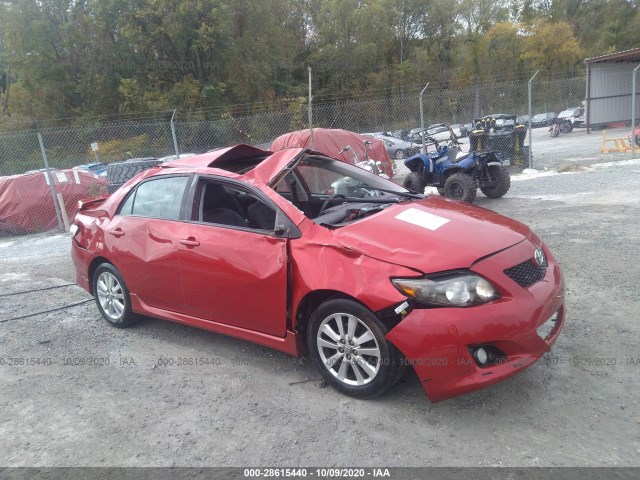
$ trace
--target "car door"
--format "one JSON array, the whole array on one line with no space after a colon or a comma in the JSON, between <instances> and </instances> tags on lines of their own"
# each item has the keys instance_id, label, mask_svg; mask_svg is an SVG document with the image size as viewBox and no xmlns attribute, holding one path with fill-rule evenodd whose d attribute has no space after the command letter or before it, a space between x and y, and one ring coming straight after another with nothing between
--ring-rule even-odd
<instances>
[{"instance_id":1,"label":"car door","mask_svg":"<svg viewBox=\"0 0 640 480\"><path fill-rule=\"evenodd\" d=\"M179 249L180 217L189 177L182 175L153 177L139 184L124 200L117 213L107 226L105 232L105 242L112 259L121 273L131 293L151 307L182 313L184 306L179 278L178 259Z\"/></svg>"},{"instance_id":2,"label":"car door","mask_svg":"<svg viewBox=\"0 0 640 480\"><path fill-rule=\"evenodd\" d=\"M287 295L287 239L275 235L276 213L275 206L258 192L236 182L212 177L200 177L194 184L187 204L191 206L191 218L182 225L179 258L181 284L187 314L206 320L230 325L284 338L286 331ZM208 193L215 188L218 192L214 201L208 200Z\"/></svg>"}]
</instances>

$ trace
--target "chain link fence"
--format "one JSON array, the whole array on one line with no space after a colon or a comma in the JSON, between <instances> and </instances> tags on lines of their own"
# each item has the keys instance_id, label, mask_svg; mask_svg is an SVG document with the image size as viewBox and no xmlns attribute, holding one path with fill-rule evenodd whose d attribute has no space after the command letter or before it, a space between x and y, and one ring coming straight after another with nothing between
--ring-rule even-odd
<instances>
[{"instance_id":1,"label":"chain link fence","mask_svg":"<svg viewBox=\"0 0 640 480\"><path fill-rule=\"evenodd\" d=\"M163 157L203 152L239 143L245 143L267 148L276 137L291 131L309 128L307 98L298 98L272 105L230 107L224 110L167 112L136 119L109 121L0 133L0 236L21 234L64 228L65 216L73 218L77 199L105 191L109 188L108 165L144 159L149 165ZM584 108L585 76L549 80L534 80L531 86L532 113L529 117L529 98L527 80L468 85L458 88L427 87L422 100L425 126L441 123L461 124L462 150L474 148L466 134L478 128L474 120L499 114L513 115L527 127L522 152L531 151L531 165L527 154L521 155L518 167L568 169L580 163L629 158L629 142L630 108L619 114L619 120L592 127L606 127L601 131L587 132ZM377 96L364 96L328 101L313 99L313 127L338 128L358 132L396 132L411 141L410 132L421 125L419 88ZM612 75L610 82L629 84L628 72L625 78ZM397 165L401 164L402 154L394 155ZM563 125L557 135L554 123ZM495 123L483 125L489 129L497 127ZM39 132L42 136L43 150L38 139ZM26 213L25 205L32 205Z\"/></svg>"}]
</instances>

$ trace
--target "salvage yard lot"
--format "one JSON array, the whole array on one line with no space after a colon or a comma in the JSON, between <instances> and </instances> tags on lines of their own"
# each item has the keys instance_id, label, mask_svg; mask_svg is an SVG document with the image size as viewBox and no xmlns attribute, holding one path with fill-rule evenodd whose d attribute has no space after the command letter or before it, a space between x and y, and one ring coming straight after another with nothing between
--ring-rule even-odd
<instances>
[{"instance_id":1,"label":"salvage yard lot","mask_svg":"<svg viewBox=\"0 0 640 480\"><path fill-rule=\"evenodd\" d=\"M0 321L0 343L0 464L10 466L149 466L260 465L412 466L435 465L472 466L640 466L640 352L638 336L640 329L639 253L640 249L640 162L627 162L605 168L515 181L505 199L491 200L479 196L477 204L525 222L549 245L564 272L567 288L567 318L565 327L552 352L526 371L493 387L437 404L429 403L411 370L385 397L367 401L355 400L323 386L316 371L305 362L256 345L193 328L151 319L125 331L114 329L101 319L94 303L20 319L13 318L91 299L81 288L70 286L19 295L2 295L75 282L67 235L41 236L0 240Z\"/></svg>"}]
</instances>

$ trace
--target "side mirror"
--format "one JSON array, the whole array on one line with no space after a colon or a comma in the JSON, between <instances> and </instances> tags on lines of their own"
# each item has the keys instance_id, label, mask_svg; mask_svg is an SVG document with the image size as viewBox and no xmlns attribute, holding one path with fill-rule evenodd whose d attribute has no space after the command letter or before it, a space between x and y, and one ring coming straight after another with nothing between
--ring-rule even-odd
<instances>
[{"instance_id":1,"label":"side mirror","mask_svg":"<svg viewBox=\"0 0 640 480\"><path fill-rule=\"evenodd\" d=\"M279 224L275 226L274 233L276 237L283 237L287 235L288 234L288 230L285 224Z\"/></svg>"}]
</instances>

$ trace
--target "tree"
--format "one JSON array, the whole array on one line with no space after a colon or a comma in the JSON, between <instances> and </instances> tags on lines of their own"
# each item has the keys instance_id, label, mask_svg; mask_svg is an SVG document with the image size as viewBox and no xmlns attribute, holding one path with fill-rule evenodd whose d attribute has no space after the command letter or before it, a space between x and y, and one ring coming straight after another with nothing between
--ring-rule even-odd
<instances>
[{"instance_id":1,"label":"tree","mask_svg":"<svg viewBox=\"0 0 640 480\"><path fill-rule=\"evenodd\" d=\"M531 70L539 69L550 74L554 71L564 71L577 65L583 57L583 52L572 32L571 26L565 22L553 22L549 20L541 20L526 28L524 47L521 57Z\"/></svg>"}]
</instances>

